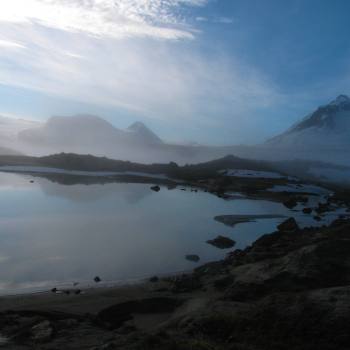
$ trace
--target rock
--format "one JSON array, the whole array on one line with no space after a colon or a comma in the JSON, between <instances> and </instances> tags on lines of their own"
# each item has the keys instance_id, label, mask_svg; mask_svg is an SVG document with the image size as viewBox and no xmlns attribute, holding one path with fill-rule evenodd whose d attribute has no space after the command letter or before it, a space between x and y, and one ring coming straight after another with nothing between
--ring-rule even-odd
<instances>
[{"instance_id":1,"label":"rock","mask_svg":"<svg viewBox=\"0 0 350 350\"><path fill-rule=\"evenodd\" d=\"M235 244L236 242L233 240L227 237L219 235L215 239L211 240L208 240L207 243L212 245L218 248L223 249L232 248Z\"/></svg>"},{"instance_id":2,"label":"rock","mask_svg":"<svg viewBox=\"0 0 350 350\"><path fill-rule=\"evenodd\" d=\"M113 343L108 343L103 345L98 349L101 350L113 350L117 349L115 344Z\"/></svg>"},{"instance_id":3,"label":"rock","mask_svg":"<svg viewBox=\"0 0 350 350\"><path fill-rule=\"evenodd\" d=\"M155 283L159 281L159 278L156 276L154 276L149 279L149 280L151 283Z\"/></svg>"},{"instance_id":4,"label":"rock","mask_svg":"<svg viewBox=\"0 0 350 350\"><path fill-rule=\"evenodd\" d=\"M159 192L160 191L160 187L158 185L156 186L152 186L151 189L152 190L156 192Z\"/></svg>"},{"instance_id":5,"label":"rock","mask_svg":"<svg viewBox=\"0 0 350 350\"><path fill-rule=\"evenodd\" d=\"M326 203L319 203L318 208L317 206L316 211L318 214L322 214L330 210L330 208L328 204Z\"/></svg>"},{"instance_id":6,"label":"rock","mask_svg":"<svg viewBox=\"0 0 350 350\"><path fill-rule=\"evenodd\" d=\"M60 320L55 323L55 328L57 327L59 329L71 329L77 327L79 324L78 320L74 319L62 319L64 320Z\"/></svg>"},{"instance_id":7,"label":"rock","mask_svg":"<svg viewBox=\"0 0 350 350\"><path fill-rule=\"evenodd\" d=\"M297 202L299 202L305 204L309 201L308 197L299 196L296 198Z\"/></svg>"},{"instance_id":8,"label":"rock","mask_svg":"<svg viewBox=\"0 0 350 350\"><path fill-rule=\"evenodd\" d=\"M283 218L286 216L278 215L272 215L268 214L270 215L224 215L216 216L215 215L214 220L222 223L228 226L233 227L238 224L249 222L254 222L258 220L266 219Z\"/></svg>"},{"instance_id":9,"label":"rock","mask_svg":"<svg viewBox=\"0 0 350 350\"><path fill-rule=\"evenodd\" d=\"M284 202L283 201L283 205L290 209L291 209L297 206L298 203L297 202L295 199L290 199L288 200Z\"/></svg>"},{"instance_id":10,"label":"rock","mask_svg":"<svg viewBox=\"0 0 350 350\"><path fill-rule=\"evenodd\" d=\"M129 320L129 321L124 322L122 326L119 328L118 329L118 334L130 334L132 332L136 331L137 329L133 320Z\"/></svg>"},{"instance_id":11,"label":"rock","mask_svg":"<svg viewBox=\"0 0 350 350\"><path fill-rule=\"evenodd\" d=\"M284 232L291 232L295 231L299 229L299 227L297 223L293 217L291 217L283 222L279 225L277 227L278 230Z\"/></svg>"},{"instance_id":12,"label":"rock","mask_svg":"<svg viewBox=\"0 0 350 350\"><path fill-rule=\"evenodd\" d=\"M185 293L193 291L201 288L202 284L199 278L199 277L194 274L184 274L182 275L176 276L171 280L172 286L171 290L175 293Z\"/></svg>"},{"instance_id":13,"label":"rock","mask_svg":"<svg viewBox=\"0 0 350 350\"><path fill-rule=\"evenodd\" d=\"M312 209L310 208L305 208L301 211L303 211L303 213L307 214L311 214L312 213Z\"/></svg>"},{"instance_id":14,"label":"rock","mask_svg":"<svg viewBox=\"0 0 350 350\"><path fill-rule=\"evenodd\" d=\"M179 306L184 302L179 299L175 298L163 297L155 297L151 298L132 300L116 304L100 311L97 316L97 319L101 324L113 329L119 328L126 322L133 319L133 314L156 314L171 313Z\"/></svg>"},{"instance_id":15,"label":"rock","mask_svg":"<svg viewBox=\"0 0 350 350\"><path fill-rule=\"evenodd\" d=\"M97 275L94 279L95 282L98 283L102 281L100 277L98 276Z\"/></svg>"},{"instance_id":16,"label":"rock","mask_svg":"<svg viewBox=\"0 0 350 350\"><path fill-rule=\"evenodd\" d=\"M343 219L337 218L339 219L335 219L331 224L330 227L334 228L335 227L340 227L344 225L345 224L349 223L350 221L349 219Z\"/></svg>"},{"instance_id":17,"label":"rock","mask_svg":"<svg viewBox=\"0 0 350 350\"><path fill-rule=\"evenodd\" d=\"M3 348L8 345L8 344L10 340L9 338L5 337L0 335L0 349L1 347Z\"/></svg>"},{"instance_id":18,"label":"rock","mask_svg":"<svg viewBox=\"0 0 350 350\"><path fill-rule=\"evenodd\" d=\"M227 276L220 278L214 281L214 287L220 290L224 290L231 285L234 281L234 276L230 275L227 275Z\"/></svg>"},{"instance_id":19,"label":"rock","mask_svg":"<svg viewBox=\"0 0 350 350\"><path fill-rule=\"evenodd\" d=\"M53 329L50 322L46 320L36 325L31 328L31 332L32 336L31 337L33 341L38 342L46 342L50 341L53 335Z\"/></svg>"},{"instance_id":20,"label":"rock","mask_svg":"<svg viewBox=\"0 0 350 350\"><path fill-rule=\"evenodd\" d=\"M189 254L191 255L187 255L185 256L186 260L194 262L198 262L200 259L200 257L198 255L194 254Z\"/></svg>"}]
</instances>

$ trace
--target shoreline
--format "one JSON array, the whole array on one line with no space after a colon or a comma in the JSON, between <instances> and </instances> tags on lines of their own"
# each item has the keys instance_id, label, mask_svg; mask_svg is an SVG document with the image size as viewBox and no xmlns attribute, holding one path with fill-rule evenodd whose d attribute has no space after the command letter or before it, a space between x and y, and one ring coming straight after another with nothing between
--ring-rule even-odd
<instances>
[{"instance_id":1,"label":"shoreline","mask_svg":"<svg viewBox=\"0 0 350 350\"><path fill-rule=\"evenodd\" d=\"M49 292L32 295L0 297L0 323L5 325L0 333L14 350L31 349L50 350L62 346L67 350L84 348L91 349L161 350L170 349L182 350L225 349L261 350L274 349L347 349L342 344L350 340L347 325L350 318L350 281L350 219L338 219L328 226L300 229L294 220L290 218L281 224L276 232L265 234L244 250L234 250L223 259L202 265L190 273L183 273L125 286L93 288L86 293L78 295L57 294ZM294 336L285 338L286 333Z\"/></svg>"},{"instance_id":2,"label":"shoreline","mask_svg":"<svg viewBox=\"0 0 350 350\"><path fill-rule=\"evenodd\" d=\"M163 278L170 278L175 277L182 274L191 274L197 268L201 266L201 265L189 270L180 270L172 272L164 273L155 275L153 274L137 278L132 278L124 280L110 280L102 281L97 283L92 280L91 281L73 282L73 281L57 283L53 283L42 288L46 289L40 289L29 291L32 288L28 288L27 287L28 291L9 293L10 294L4 294L0 292L0 298L15 297L30 297L31 295L48 294L53 293L52 291L55 287L57 290L57 294L64 294L64 291L70 291L73 295L75 290L81 290L82 292L91 291L89 290L112 289L122 287L126 287L136 285L148 283L150 279L156 277L160 279ZM208 262L203 264L212 263Z\"/></svg>"}]
</instances>

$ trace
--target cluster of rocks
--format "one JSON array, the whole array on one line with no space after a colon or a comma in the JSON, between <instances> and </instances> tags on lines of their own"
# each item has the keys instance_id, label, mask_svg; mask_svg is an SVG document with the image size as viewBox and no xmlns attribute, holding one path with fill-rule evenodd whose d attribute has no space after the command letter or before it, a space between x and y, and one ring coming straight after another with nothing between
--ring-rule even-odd
<instances>
[{"instance_id":1,"label":"cluster of rocks","mask_svg":"<svg viewBox=\"0 0 350 350\"><path fill-rule=\"evenodd\" d=\"M292 209L296 207L299 203L304 204L306 204L308 201L309 200L307 196L295 195L293 195L285 201L283 203L287 208Z\"/></svg>"}]
</instances>

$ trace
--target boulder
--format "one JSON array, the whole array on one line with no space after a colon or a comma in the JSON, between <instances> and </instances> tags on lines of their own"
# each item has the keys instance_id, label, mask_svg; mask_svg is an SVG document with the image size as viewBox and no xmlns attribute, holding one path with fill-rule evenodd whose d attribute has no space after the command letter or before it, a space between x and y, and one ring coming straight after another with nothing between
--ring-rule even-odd
<instances>
[{"instance_id":1,"label":"boulder","mask_svg":"<svg viewBox=\"0 0 350 350\"><path fill-rule=\"evenodd\" d=\"M284 232L291 232L299 230L299 227L297 223L293 217L291 217L283 222L279 225L277 227L279 231Z\"/></svg>"},{"instance_id":2,"label":"boulder","mask_svg":"<svg viewBox=\"0 0 350 350\"><path fill-rule=\"evenodd\" d=\"M160 187L158 185L156 186L152 186L151 189L152 190L156 192L159 192L160 191Z\"/></svg>"},{"instance_id":3,"label":"boulder","mask_svg":"<svg viewBox=\"0 0 350 350\"><path fill-rule=\"evenodd\" d=\"M192 292L192 291L200 289L202 286L200 279L197 275L193 274L184 274L182 275L176 276L170 280L170 281L172 285L171 291L174 293L185 293Z\"/></svg>"},{"instance_id":4,"label":"boulder","mask_svg":"<svg viewBox=\"0 0 350 350\"><path fill-rule=\"evenodd\" d=\"M53 335L53 329L50 322L46 320L36 325L31 328L31 332L32 336L31 337L33 341L43 343L41 342L46 342L50 341Z\"/></svg>"},{"instance_id":5,"label":"boulder","mask_svg":"<svg viewBox=\"0 0 350 350\"><path fill-rule=\"evenodd\" d=\"M232 248L235 244L236 242L233 240L227 237L219 235L215 239L209 240L208 239L207 243L212 245L218 248L223 249Z\"/></svg>"},{"instance_id":6,"label":"boulder","mask_svg":"<svg viewBox=\"0 0 350 350\"><path fill-rule=\"evenodd\" d=\"M304 214L311 214L312 213L312 209L310 208L304 208L303 211Z\"/></svg>"},{"instance_id":7,"label":"boulder","mask_svg":"<svg viewBox=\"0 0 350 350\"><path fill-rule=\"evenodd\" d=\"M200 259L200 257L198 255L194 254L189 254L191 255L187 255L185 256L186 260L194 262L198 262Z\"/></svg>"},{"instance_id":8,"label":"boulder","mask_svg":"<svg viewBox=\"0 0 350 350\"><path fill-rule=\"evenodd\" d=\"M182 305L183 301L179 299L175 298L163 297L154 297L152 298L148 298L132 300L113 305L102 310L97 314L97 319L100 324L112 329L120 328L125 322L133 319L134 314L158 314L171 313L178 307Z\"/></svg>"},{"instance_id":9,"label":"boulder","mask_svg":"<svg viewBox=\"0 0 350 350\"><path fill-rule=\"evenodd\" d=\"M288 200L284 202L283 201L283 205L290 209L292 209L297 206L298 203L297 202L295 199L290 199Z\"/></svg>"}]
</instances>

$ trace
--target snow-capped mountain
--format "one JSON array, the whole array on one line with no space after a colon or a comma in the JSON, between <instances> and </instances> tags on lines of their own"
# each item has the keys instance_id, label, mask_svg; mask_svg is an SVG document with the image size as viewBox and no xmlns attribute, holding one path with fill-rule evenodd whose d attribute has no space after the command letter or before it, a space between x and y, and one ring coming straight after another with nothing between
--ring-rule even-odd
<instances>
[{"instance_id":1,"label":"snow-capped mountain","mask_svg":"<svg viewBox=\"0 0 350 350\"><path fill-rule=\"evenodd\" d=\"M282 134L275 137L267 141L263 146L270 148L272 152L281 154L279 158L298 158L317 159L333 161L349 163L350 141L350 98L345 95L340 95L335 100L324 106L319 107L316 111L308 115L298 123Z\"/></svg>"},{"instance_id":2,"label":"snow-capped mountain","mask_svg":"<svg viewBox=\"0 0 350 350\"><path fill-rule=\"evenodd\" d=\"M290 149L298 152L303 151L307 152L312 151L350 151L350 98L345 95L340 95L335 100L324 106L319 107L316 111L308 115L298 123L282 134L275 137L267 141L266 145L273 146L283 149Z\"/></svg>"}]
</instances>

